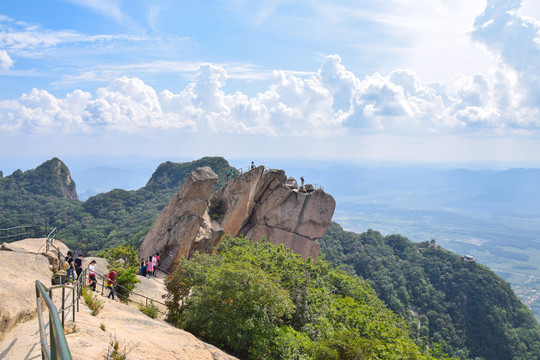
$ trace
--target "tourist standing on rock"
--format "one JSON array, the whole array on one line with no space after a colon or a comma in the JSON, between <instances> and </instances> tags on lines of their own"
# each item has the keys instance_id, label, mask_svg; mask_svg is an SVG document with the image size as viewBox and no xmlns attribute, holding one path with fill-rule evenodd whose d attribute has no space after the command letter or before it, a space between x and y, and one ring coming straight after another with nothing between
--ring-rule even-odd
<instances>
[{"instance_id":1,"label":"tourist standing on rock","mask_svg":"<svg viewBox=\"0 0 540 360\"><path fill-rule=\"evenodd\" d=\"M83 254L81 252L78 256L78 258L74 260L75 269L77 276L77 280L78 280L83 270L82 265Z\"/></svg>"},{"instance_id":2,"label":"tourist standing on rock","mask_svg":"<svg viewBox=\"0 0 540 360\"><path fill-rule=\"evenodd\" d=\"M251 163L251 170L254 169L255 169L255 165L253 161Z\"/></svg>"},{"instance_id":3,"label":"tourist standing on rock","mask_svg":"<svg viewBox=\"0 0 540 360\"><path fill-rule=\"evenodd\" d=\"M74 264L73 253L70 251L67 252L66 260L68 264L67 275L66 283L73 283L75 280L75 269Z\"/></svg>"},{"instance_id":4,"label":"tourist standing on rock","mask_svg":"<svg viewBox=\"0 0 540 360\"><path fill-rule=\"evenodd\" d=\"M90 287L92 291L96 291L96 287L97 281L96 277L95 268L96 261L94 260L92 260L88 266L89 272Z\"/></svg>"},{"instance_id":5,"label":"tourist standing on rock","mask_svg":"<svg viewBox=\"0 0 540 360\"><path fill-rule=\"evenodd\" d=\"M109 290L110 292L108 296L108 298L111 298L111 295L113 300L115 299L114 288L115 281L117 273L113 270L108 274L106 278L107 278L106 286Z\"/></svg>"},{"instance_id":6,"label":"tourist standing on rock","mask_svg":"<svg viewBox=\"0 0 540 360\"><path fill-rule=\"evenodd\" d=\"M150 256L147 263L148 271L149 276L153 276L154 269L154 265L153 261L152 256Z\"/></svg>"}]
</instances>

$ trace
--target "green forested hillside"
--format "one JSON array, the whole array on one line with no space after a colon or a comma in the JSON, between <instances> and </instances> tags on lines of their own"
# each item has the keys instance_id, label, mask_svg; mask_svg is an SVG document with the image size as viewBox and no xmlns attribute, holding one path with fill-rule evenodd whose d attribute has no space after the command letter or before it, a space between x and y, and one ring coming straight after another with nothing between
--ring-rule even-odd
<instances>
[{"instance_id":1,"label":"green forested hillside","mask_svg":"<svg viewBox=\"0 0 540 360\"><path fill-rule=\"evenodd\" d=\"M45 162L36 168L25 172L18 170L11 175L4 178L0 177L0 189L2 192L9 191L17 192L22 191L35 195L49 196L74 200L78 199L76 191L76 187L75 183L71 177L69 170L63 162L57 158L54 158Z\"/></svg>"},{"instance_id":2,"label":"green forested hillside","mask_svg":"<svg viewBox=\"0 0 540 360\"><path fill-rule=\"evenodd\" d=\"M515 295L509 284L484 265L463 261L459 256L427 242L413 243L403 236L397 235L384 236L372 230L359 234L345 231L334 222L320 241L321 251L330 262L366 279L389 308L406 319L410 327L411 336L417 343L426 346L434 342L447 342L446 349L450 354L461 358L510 359L540 359L540 328L532 313Z\"/></svg>"},{"instance_id":3,"label":"green forested hillside","mask_svg":"<svg viewBox=\"0 0 540 360\"><path fill-rule=\"evenodd\" d=\"M410 336L425 352L446 353L462 359L480 357L486 359L540 359L540 329L531 312L517 299L509 285L486 267L475 263L465 263L459 256L426 242L416 244L399 235L383 236L375 231L358 234L345 231L335 222L320 241L321 251L327 260L366 280L390 309L407 321ZM145 187L135 191L115 190L92 197L84 203L73 199L74 183L70 180L69 171L59 159L52 159L34 170L16 172L9 176L0 177L0 229L23 225L36 225L28 236L46 236L53 226L58 228L58 237L71 248L89 252L120 244L137 246L138 241L148 230L157 215L194 169L201 166L210 166L219 176L217 188L224 184L230 165L224 158L209 157L191 162L181 163L168 162L160 164ZM322 350L333 354L347 348L358 334L353 328L335 328L333 322L343 320L342 306L352 312L357 306L342 299L326 300L326 323L310 323L302 316L316 316L313 312L303 313L295 307L301 304L308 306L310 301L319 301L317 283L324 291L331 289L315 276L315 283L303 284L308 288L287 288L294 306L283 310L289 311L292 320L279 320L277 324L292 326L276 330L290 346L320 346ZM299 344L295 342L307 340L296 331L304 332L300 324L308 325L310 341ZM385 311L373 313L373 317L394 318ZM275 265L258 262L265 271ZM307 269L304 274L321 271L319 267ZM400 334L404 327L399 324L396 334ZM231 269L214 268L217 273ZM311 348L313 358L317 358L315 348Z\"/></svg>"},{"instance_id":4,"label":"green forested hillside","mask_svg":"<svg viewBox=\"0 0 540 360\"><path fill-rule=\"evenodd\" d=\"M58 238L65 242L70 248L76 248L86 252L98 250L126 242L135 245L148 230L159 212L179 189L191 172L200 166L209 166L219 175L218 188L226 182L226 174L230 167L229 163L221 157L206 157L195 161L183 163L165 162L158 167L145 187L134 191L128 191L117 189L89 198L85 203L67 198L63 189L68 186L54 174L69 172L63 163L57 159L52 159L34 170L22 171L15 171L12 175L0 178L0 229L23 225L42 226L32 228L30 236L45 236L52 227L58 227ZM72 181L69 186L75 189L75 185Z\"/></svg>"},{"instance_id":5,"label":"green forested hillside","mask_svg":"<svg viewBox=\"0 0 540 360\"><path fill-rule=\"evenodd\" d=\"M265 241L254 242L242 237L227 239L221 243L216 254L203 254L182 262L166 283L169 294L167 301L170 321L200 337L245 359L291 360L392 359L435 359L422 352L409 337L404 321L387 309L383 302L377 298L370 286L356 277L334 269L325 261L319 260L315 263L304 259L281 246L275 246ZM439 358L446 358L437 346L429 350L423 350Z\"/></svg>"}]
</instances>

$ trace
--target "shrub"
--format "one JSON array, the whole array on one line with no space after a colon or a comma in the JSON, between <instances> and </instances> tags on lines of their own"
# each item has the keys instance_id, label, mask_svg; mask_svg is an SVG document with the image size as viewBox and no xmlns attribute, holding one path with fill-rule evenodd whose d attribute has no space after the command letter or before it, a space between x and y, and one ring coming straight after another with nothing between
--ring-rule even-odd
<instances>
[{"instance_id":1,"label":"shrub","mask_svg":"<svg viewBox=\"0 0 540 360\"><path fill-rule=\"evenodd\" d=\"M216 220L219 224L222 221L226 211L225 206L226 208L226 205L222 198L213 197L210 201L208 212L212 220Z\"/></svg>"},{"instance_id":2,"label":"shrub","mask_svg":"<svg viewBox=\"0 0 540 360\"><path fill-rule=\"evenodd\" d=\"M138 251L131 246L116 246L118 247L108 248L100 252L100 256L102 256L109 260L108 271L117 271L117 276L115 281L118 286L114 288L120 299L127 300L129 296L139 281L136 276L136 273L139 267L138 258Z\"/></svg>"},{"instance_id":3,"label":"shrub","mask_svg":"<svg viewBox=\"0 0 540 360\"><path fill-rule=\"evenodd\" d=\"M155 305L152 300L151 300L149 304L147 306L139 305L139 310L145 314L153 319L154 319L158 316L159 312L159 310L158 306Z\"/></svg>"},{"instance_id":4,"label":"shrub","mask_svg":"<svg viewBox=\"0 0 540 360\"><path fill-rule=\"evenodd\" d=\"M111 338L109 345L109 348L107 353L106 360L126 360L129 353L133 349L128 349L126 345L122 350L120 347L119 341L115 338Z\"/></svg>"},{"instance_id":5,"label":"shrub","mask_svg":"<svg viewBox=\"0 0 540 360\"><path fill-rule=\"evenodd\" d=\"M93 316L96 316L103 307L104 306L102 301L98 300L97 296L93 295L92 292L89 291L88 287L84 286L82 290L83 298L85 302L90 309Z\"/></svg>"}]
</instances>

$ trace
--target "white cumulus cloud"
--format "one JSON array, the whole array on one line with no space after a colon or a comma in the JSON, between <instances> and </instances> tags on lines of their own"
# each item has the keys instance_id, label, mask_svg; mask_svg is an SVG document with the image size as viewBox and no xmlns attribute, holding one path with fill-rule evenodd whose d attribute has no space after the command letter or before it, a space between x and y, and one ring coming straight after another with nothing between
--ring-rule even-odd
<instances>
[{"instance_id":1,"label":"white cumulus cloud","mask_svg":"<svg viewBox=\"0 0 540 360\"><path fill-rule=\"evenodd\" d=\"M0 50L0 69L7 70L8 70L12 67L14 62L13 61L9 55L5 50Z\"/></svg>"},{"instance_id":2,"label":"white cumulus cloud","mask_svg":"<svg viewBox=\"0 0 540 360\"><path fill-rule=\"evenodd\" d=\"M522 0L488 0L484 12L476 18L472 35L473 39L485 45L492 51L496 53L505 65L513 69L518 77L518 85L523 96L521 105L538 109L540 104L540 22L532 18L521 17L518 12L522 4Z\"/></svg>"},{"instance_id":3,"label":"white cumulus cloud","mask_svg":"<svg viewBox=\"0 0 540 360\"><path fill-rule=\"evenodd\" d=\"M125 133L143 133L168 129L175 130L207 131L226 134L249 134L330 137L356 130L373 133L402 134L406 132L466 133L498 136L510 133L525 133L539 130L540 125L535 108L523 107L523 98L520 94L521 78L518 72L508 69L486 75L456 76L448 83L423 83L412 70L396 70L385 76L377 73L361 78L345 68L337 54L326 57L317 73L303 76L277 71L267 89L251 97L241 92L228 93L224 91L229 75L222 66L211 64L201 65L193 81L177 94L166 89L159 93L140 79L125 76L114 79L108 86L99 88L94 95L78 89L62 98L57 98L44 90L34 89L18 99L0 102L0 127L7 132L43 133L50 131L69 133L98 133L106 131Z\"/></svg>"}]
</instances>

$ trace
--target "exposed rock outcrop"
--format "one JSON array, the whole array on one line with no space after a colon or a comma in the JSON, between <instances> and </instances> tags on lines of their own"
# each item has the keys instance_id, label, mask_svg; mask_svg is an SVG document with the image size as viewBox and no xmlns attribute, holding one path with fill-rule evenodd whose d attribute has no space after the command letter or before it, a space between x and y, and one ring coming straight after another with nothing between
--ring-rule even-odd
<instances>
[{"instance_id":1,"label":"exposed rock outcrop","mask_svg":"<svg viewBox=\"0 0 540 360\"><path fill-rule=\"evenodd\" d=\"M238 360L219 349L198 339L190 333L176 328L161 320L150 318L137 309L100 295L99 291L95 294L104 305L98 316L93 316L84 301L80 300L80 309L76 313L75 326L71 321L71 315L66 320L66 328L72 330L67 332L66 338L73 359L100 359L109 358L112 343L117 342L119 346L119 353L129 353L128 358L133 359L163 360L172 359L195 360ZM50 286L52 274L48 258L43 253L45 246L45 239L28 239L6 244L1 244L0 259L2 270L0 277L0 341L0 359L41 359L38 323L36 319L36 304L35 279L39 280L46 286ZM143 288L137 287L136 291L161 300L161 294L166 292L161 281L139 277L145 283ZM96 271L105 273L107 260L99 258L86 257L82 260L85 268L93 258L97 261ZM53 301L58 308L61 303L61 290L53 290ZM60 241L55 241L55 245L64 251L68 248ZM141 299L132 294L131 299L143 303ZM48 314L45 309L45 322Z\"/></svg>"},{"instance_id":2,"label":"exposed rock outcrop","mask_svg":"<svg viewBox=\"0 0 540 360\"><path fill-rule=\"evenodd\" d=\"M141 257L147 257L159 252L162 267L169 268L182 257L188 257L192 252L192 247L200 249L199 244L208 243L208 236L212 236L212 225L207 212L210 197L217 183L218 176L208 167L201 167L192 172L183 185L178 193L174 195L161 212L146 236L140 250ZM217 239L220 227L215 227L215 235Z\"/></svg>"},{"instance_id":3,"label":"exposed rock outcrop","mask_svg":"<svg viewBox=\"0 0 540 360\"><path fill-rule=\"evenodd\" d=\"M51 266L47 257L34 253L28 253L24 251L24 247L16 244L12 246L15 251L0 251L0 264L2 264L2 274L0 278L0 339L17 323L34 317L36 313L36 303L35 280L39 280L46 285L50 284L52 275Z\"/></svg>"},{"instance_id":4,"label":"exposed rock outcrop","mask_svg":"<svg viewBox=\"0 0 540 360\"><path fill-rule=\"evenodd\" d=\"M60 270L65 259L61 258L52 246L50 246L47 252L46 238L28 238L23 240L17 241L10 243L2 243L0 246L0 250L26 253L45 256L49 262L52 272ZM66 245L61 242L52 240L54 245L61 253L65 255L69 249Z\"/></svg>"},{"instance_id":5,"label":"exposed rock outcrop","mask_svg":"<svg viewBox=\"0 0 540 360\"><path fill-rule=\"evenodd\" d=\"M303 193L286 183L287 177L283 170L266 170L261 166L240 175L225 186L212 194L217 177L210 168L200 168L193 172L177 194L173 197L160 214L145 238L140 251L142 256L148 256L156 252L160 252L163 268L170 268L176 264L181 256L190 257L195 251L210 252L228 234L236 236L241 234L259 242L264 236L273 244L283 244L303 257L317 259L320 246L314 240L321 237L329 226L335 207L335 199L321 189L312 189Z\"/></svg>"}]
</instances>

